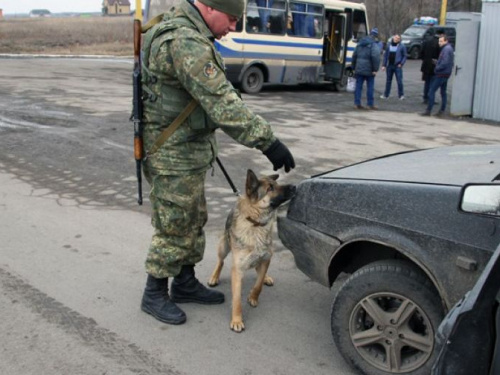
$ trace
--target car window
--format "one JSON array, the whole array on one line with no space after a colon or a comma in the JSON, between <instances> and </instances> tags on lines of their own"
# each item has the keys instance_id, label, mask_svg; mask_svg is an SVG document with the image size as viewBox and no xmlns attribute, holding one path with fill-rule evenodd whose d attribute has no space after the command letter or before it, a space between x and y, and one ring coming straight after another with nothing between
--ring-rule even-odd
<instances>
[{"instance_id":1,"label":"car window","mask_svg":"<svg viewBox=\"0 0 500 375\"><path fill-rule=\"evenodd\" d=\"M418 37L423 36L426 30L426 29L418 27L409 27L403 34L403 36Z\"/></svg>"}]
</instances>

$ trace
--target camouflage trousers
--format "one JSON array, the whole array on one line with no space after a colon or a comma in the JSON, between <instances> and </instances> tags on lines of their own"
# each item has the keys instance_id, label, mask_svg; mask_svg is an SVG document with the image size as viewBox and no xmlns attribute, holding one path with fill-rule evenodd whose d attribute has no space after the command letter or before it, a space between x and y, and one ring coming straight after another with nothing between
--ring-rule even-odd
<instances>
[{"instance_id":1,"label":"camouflage trousers","mask_svg":"<svg viewBox=\"0 0 500 375\"><path fill-rule=\"evenodd\" d=\"M206 171L191 175L178 176L150 174L145 169L145 175L151 186L150 199L152 207L152 224L154 232L146 260L146 272L154 277L159 278L173 277L179 274L182 265L193 265L202 260L205 246L205 236L203 228L207 220L207 210L204 189Z\"/></svg>"}]
</instances>

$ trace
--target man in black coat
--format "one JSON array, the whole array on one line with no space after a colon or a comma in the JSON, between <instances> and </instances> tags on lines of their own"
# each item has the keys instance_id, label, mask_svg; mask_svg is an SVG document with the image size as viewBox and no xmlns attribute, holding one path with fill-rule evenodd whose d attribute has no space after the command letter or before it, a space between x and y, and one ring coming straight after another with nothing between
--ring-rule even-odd
<instances>
[{"instance_id":1,"label":"man in black coat","mask_svg":"<svg viewBox=\"0 0 500 375\"><path fill-rule=\"evenodd\" d=\"M431 80L434 75L434 70L440 51L439 43L438 41L441 34L437 32L435 36L428 36L424 42L422 48L421 56L422 60L421 70L422 74L422 80L424 81L423 100L423 104L427 104L430 85Z\"/></svg>"}]
</instances>

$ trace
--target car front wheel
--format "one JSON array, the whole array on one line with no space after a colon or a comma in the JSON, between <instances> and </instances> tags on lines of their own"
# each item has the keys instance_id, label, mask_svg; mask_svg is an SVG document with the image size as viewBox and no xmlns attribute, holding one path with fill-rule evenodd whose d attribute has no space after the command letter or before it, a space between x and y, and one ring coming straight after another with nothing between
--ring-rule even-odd
<instances>
[{"instance_id":1,"label":"car front wheel","mask_svg":"<svg viewBox=\"0 0 500 375\"><path fill-rule=\"evenodd\" d=\"M419 59L420 57L420 48L416 47L413 47L410 52L410 58L413 59Z\"/></svg>"},{"instance_id":2,"label":"car front wheel","mask_svg":"<svg viewBox=\"0 0 500 375\"><path fill-rule=\"evenodd\" d=\"M396 260L386 260L370 264L355 272L344 284L339 291L332 305L331 324L333 339L344 358L367 375L407 374L416 375L429 375L434 361L435 351L434 335L443 317L443 311L439 297L424 274L414 266L404 261Z\"/></svg>"}]
</instances>

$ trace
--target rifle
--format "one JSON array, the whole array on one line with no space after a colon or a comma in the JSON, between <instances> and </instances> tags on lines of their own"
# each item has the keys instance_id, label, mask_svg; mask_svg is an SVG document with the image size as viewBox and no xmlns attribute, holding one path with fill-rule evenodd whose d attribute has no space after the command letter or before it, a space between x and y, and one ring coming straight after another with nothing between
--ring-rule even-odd
<instances>
[{"instance_id":1,"label":"rifle","mask_svg":"<svg viewBox=\"0 0 500 375\"><path fill-rule=\"evenodd\" d=\"M143 125L142 121L143 113L142 92L141 81L141 30L142 8L140 0L136 0L136 17L134 20L134 58L133 81L133 107L132 120L134 124L134 155L136 163L136 171L138 186L138 204L142 205L143 201L142 196L142 178L141 165L144 153L143 148Z\"/></svg>"}]
</instances>

